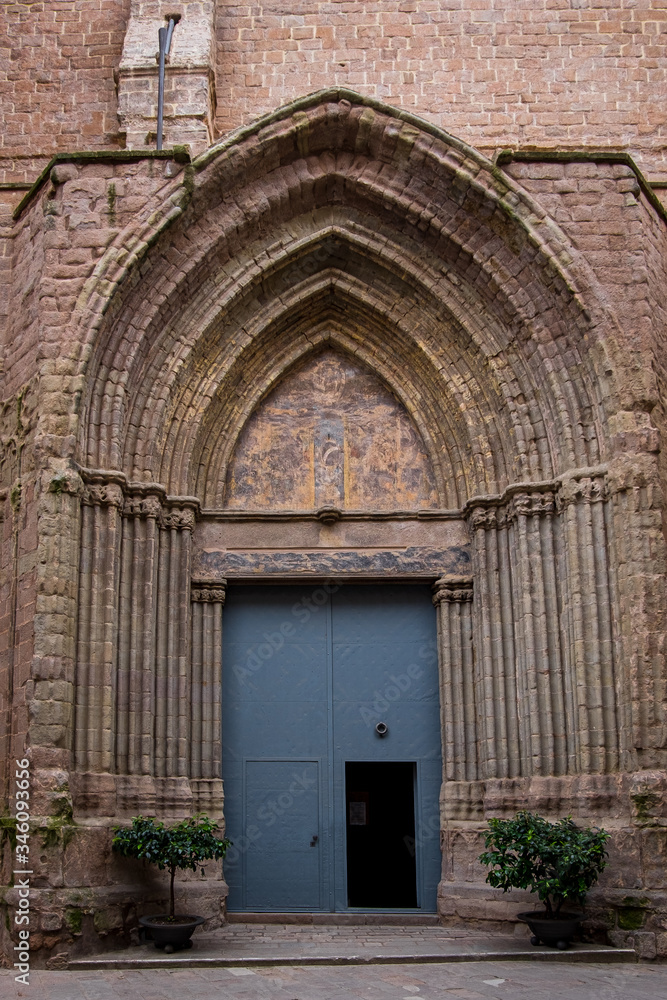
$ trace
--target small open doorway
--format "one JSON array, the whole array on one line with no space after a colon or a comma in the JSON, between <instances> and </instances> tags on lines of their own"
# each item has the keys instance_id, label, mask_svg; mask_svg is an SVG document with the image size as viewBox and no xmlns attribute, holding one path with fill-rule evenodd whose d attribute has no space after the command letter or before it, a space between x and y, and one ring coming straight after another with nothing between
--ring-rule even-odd
<instances>
[{"instance_id":1,"label":"small open doorway","mask_svg":"<svg viewBox=\"0 0 667 1000\"><path fill-rule=\"evenodd\" d=\"M418 908L415 838L415 764L410 762L345 762L346 795L347 906L354 908Z\"/></svg>"}]
</instances>

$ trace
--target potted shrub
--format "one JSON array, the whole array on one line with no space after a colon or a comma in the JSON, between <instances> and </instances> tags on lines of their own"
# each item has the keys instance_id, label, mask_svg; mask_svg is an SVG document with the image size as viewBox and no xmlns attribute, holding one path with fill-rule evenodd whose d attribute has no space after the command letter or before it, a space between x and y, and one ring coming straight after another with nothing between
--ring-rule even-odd
<instances>
[{"instance_id":1,"label":"potted shrub","mask_svg":"<svg viewBox=\"0 0 667 1000\"><path fill-rule=\"evenodd\" d=\"M177 869L198 869L203 861L223 858L231 841L216 837L217 825L202 814L181 821L169 827L153 818L134 817L130 828L115 827L112 849L124 856L145 860L157 866L161 870L167 869L170 873L170 913L141 917L139 923L149 931L157 947L169 953L177 949L192 947L190 939L196 927L203 923L205 918L200 916L174 914L174 877Z\"/></svg>"},{"instance_id":2,"label":"potted shrub","mask_svg":"<svg viewBox=\"0 0 667 1000\"><path fill-rule=\"evenodd\" d=\"M607 852L605 847L609 834L598 828L578 828L569 816L553 823L527 811L520 811L513 819L505 820L494 818L489 820L489 828L484 836L486 850L478 857L482 863L492 867L485 880L493 886L507 891L513 888L528 889L536 893L545 907L544 911L518 913L518 918L526 922L532 932L531 942L535 945L542 943L562 949L567 948L584 914L563 910L564 903L582 905L586 894L606 865Z\"/></svg>"}]
</instances>

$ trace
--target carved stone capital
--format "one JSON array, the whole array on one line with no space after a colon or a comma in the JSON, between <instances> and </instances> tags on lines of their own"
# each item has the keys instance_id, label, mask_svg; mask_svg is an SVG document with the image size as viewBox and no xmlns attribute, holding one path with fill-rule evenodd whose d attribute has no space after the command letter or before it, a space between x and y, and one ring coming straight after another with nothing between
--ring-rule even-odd
<instances>
[{"instance_id":1,"label":"carved stone capital","mask_svg":"<svg viewBox=\"0 0 667 1000\"><path fill-rule=\"evenodd\" d=\"M227 580L193 580L191 584L191 601L203 603L219 603L224 605L226 594Z\"/></svg>"},{"instance_id":2,"label":"carved stone capital","mask_svg":"<svg viewBox=\"0 0 667 1000\"><path fill-rule=\"evenodd\" d=\"M508 519L513 520L520 516L537 516L555 513L555 498L552 490L531 492L527 491L515 494L510 500L508 512Z\"/></svg>"},{"instance_id":3,"label":"carved stone capital","mask_svg":"<svg viewBox=\"0 0 667 1000\"><path fill-rule=\"evenodd\" d=\"M609 495L607 483L603 476L591 476L577 479L567 480L562 483L556 498L556 505L559 512L572 504L585 503L589 504L606 501Z\"/></svg>"},{"instance_id":4,"label":"carved stone capital","mask_svg":"<svg viewBox=\"0 0 667 1000\"><path fill-rule=\"evenodd\" d=\"M437 606L444 602L463 602L472 601L473 597L473 579L469 577L444 576L438 579L433 586L433 595L432 600L434 605Z\"/></svg>"},{"instance_id":5,"label":"carved stone capital","mask_svg":"<svg viewBox=\"0 0 667 1000\"><path fill-rule=\"evenodd\" d=\"M162 510L162 505L158 497L153 495L141 496L133 495L126 498L123 512L126 516L151 518L156 519L160 517Z\"/></svg>"},{"instance_id":6,"label":"carved stone capital","mask_svg":"<svg viewBox=\"0 0 667 1000\"><path fill-rule=\"evenodd\" d=\"M506 509L495 506L475 506L470 511L468 515L468 522L473 530L481 529L484 530L491 530L503 527L506 523Z\"/></svg>"},{"instance_id":7,"label":"carved stone capital","mask_svg":"<svg viewBox=\"0 0 667 1000\"><path fill-rule=\"evenodd\" d=\"M113 507L119 510L123 510L124 506L124 496L122 488L118 482L99 482L89 484L85 489L82 498L82 503L91 506L102 506Z\"/></svg>"},{"instance_id":8,"label":"carved stone capital","mask_svg":"<svg viewBox=\"0 0 667 1000\"><path fill-rule=\"evenodd\" d=\"M193 531L195 526L196 519L194 510L190 508L172 508L164 511L162 515L161 523L164 528L170 528Z\"/></svg>"}]
</instances>

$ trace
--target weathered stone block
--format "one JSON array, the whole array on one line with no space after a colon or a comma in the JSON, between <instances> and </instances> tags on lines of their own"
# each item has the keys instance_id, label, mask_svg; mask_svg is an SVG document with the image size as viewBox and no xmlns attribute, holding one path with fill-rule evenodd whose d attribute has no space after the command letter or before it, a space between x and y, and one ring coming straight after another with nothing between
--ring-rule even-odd
<instances>
[{"instance_id":1,"label":"weathered stone block","mask_svg":"<svg viewBox=\"0 0 667 1000\"><path fill-rule=\"evenodd\" d=\"M43 931L57 931L62 927L63 919L61 914L56 912L43 912L40 917L40 926Z\"/></svg>"},{"instance_id":2,"label":"weathered stone block","mask_svg":"<svg viewBox=\"0 0 667 1000\"><path fill-rule=\"evenodd\" d=\"M645 771L633 774L629 792L633 822L638 826L667 826L667 773L660 771Z\"/></svg>"},{"instance_id":3,"label":"weathered stone block","mask_svg":"<svg viewBox=\"0 0 667 1000\"><path fill-rule=\"evenodd\" d=\"M68 887L107 885L109 879L108 865L111 853L111 833L108 829L97 827L88 829L75 826L71 831L71 837L65 847L63 862L63 884Z\"/></svg>"},{"instance_id":4,"label":"weathered stone block","mask_svg":"<svg viewBox=\"0 0 667 1000\"><path fill-rule=\"evenodd\" d=\"M667 829L646 829L641 833L643 884L648 889L662 889L667 888Z\"/></svg>"}]
</instances>

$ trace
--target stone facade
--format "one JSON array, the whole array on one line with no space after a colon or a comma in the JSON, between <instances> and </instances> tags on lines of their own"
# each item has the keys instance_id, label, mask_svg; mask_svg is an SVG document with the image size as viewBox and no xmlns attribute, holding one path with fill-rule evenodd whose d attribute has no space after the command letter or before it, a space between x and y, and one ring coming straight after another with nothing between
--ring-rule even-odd
<instances>
[{"instance_id":1,"label":"stone facade","mask_svg":"<svg viewBox=\"0 0 667 1000\"><path fill-rule=\"evenodd\" d=\"M504 14L489 3L328 3L285 11L226 4L60 0L5 8L13 44L4 50L0 272L3 325L0 419L0 737L3 761L29 757L32 783L32 945L44 963L121 939L164 894L163 880L112 856L109 827L142 811L174 819L200 808L221 820L219 651L227 583L250 579L417 579L432 582L438 622L444 765L440 822L443 862L438 904L443 920L508 924L519 906L488 888L476 859L485 818L527 808L603 825L612 832L611 864L591 898L591 927L616 942L631 940L644 958L667 954L667 814L664 483L667 216L664 207L665 5L523 4ZM181 13L167 79L166 152L151 150L155 94L157 26ZM183 882L180 893L213 924L224 919L225 882L212 868ZM297 428L303 448L289 457L303 488L292 506L289 483L268 475L266 440L286 446L285 427ZM13 913L11 823L2 823L2 906ZM321 422L309 421L293 403L306 386ZM13 763L2 775L4 812L14 812ZM357 427L368 413L368 451Z\"/></svg>"}]
</instances>

